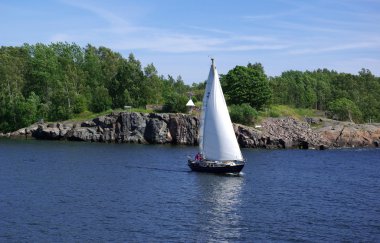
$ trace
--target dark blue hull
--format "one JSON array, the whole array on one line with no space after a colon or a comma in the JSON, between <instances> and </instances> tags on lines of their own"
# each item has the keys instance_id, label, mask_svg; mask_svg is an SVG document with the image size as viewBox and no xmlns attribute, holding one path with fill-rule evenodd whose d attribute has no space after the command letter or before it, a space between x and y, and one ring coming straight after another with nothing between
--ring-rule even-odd
<instances>
[{"instance_id":1,"label":"dark blue hull","mask_svg":"<svg viewBox=\"0 0 380 243\"><path fill-rule=\"evenodd\" d=\"M239 164L231 165L225 164L205 163L200 163L196 161L194 161L188 160L188 165L193 171L211 173L216 173L220 174L231 173L237 174L238 173L242 170L244 166L244 162L240 162Z\"/></svg>"}]
</instances>

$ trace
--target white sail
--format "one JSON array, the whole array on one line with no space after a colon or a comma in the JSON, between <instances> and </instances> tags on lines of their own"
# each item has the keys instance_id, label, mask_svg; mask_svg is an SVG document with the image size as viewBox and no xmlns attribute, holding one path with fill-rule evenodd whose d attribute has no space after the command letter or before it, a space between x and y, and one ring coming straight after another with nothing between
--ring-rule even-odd
<instances>
[{"instance_id":1,"label":"white sail","mask_svg":"<svg viewBox=\"0 0 380 243\"><path fill-rule=\"evenodd\" d=\"M205 95L204 93L202 111L200 121L200 129L199 133L200 137L200 151L204 159L216 161L220 161L237 160L242 161L243 159L234 131L220 83L218 74L212 58L212 63L208 79L206 85Z\"/></svg>"}]
</instances>

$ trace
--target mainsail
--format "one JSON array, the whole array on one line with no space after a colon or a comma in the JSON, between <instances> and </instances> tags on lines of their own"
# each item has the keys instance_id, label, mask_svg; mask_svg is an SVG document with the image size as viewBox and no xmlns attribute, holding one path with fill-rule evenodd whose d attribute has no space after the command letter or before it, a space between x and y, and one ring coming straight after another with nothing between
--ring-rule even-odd
<instances>
[{"instance_id":1,"label":"mainsail","mask_svg":"<svg viewBox=\"0 0 380 243\"><path fill-rule=\"evenodd\" d=\"M200 151L204 159L216 161L224 161L235 160L242 161L243 159L234 131L220 83L218 74L212 58L212 63L208 79L206 85L205 93L203 99L203 104L200 122L199 141Z\"/></svg>"}]
</instances>

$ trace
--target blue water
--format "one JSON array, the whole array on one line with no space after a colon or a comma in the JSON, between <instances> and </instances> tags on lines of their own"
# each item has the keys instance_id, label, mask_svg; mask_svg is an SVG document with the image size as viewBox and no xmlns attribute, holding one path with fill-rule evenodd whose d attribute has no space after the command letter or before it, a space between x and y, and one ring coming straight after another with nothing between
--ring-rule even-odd
<instances>
[{"instance_id":1,"label":"blue water","mask_svg":"<svg viewBox=\"0 0 380 243\"><path fill-rule=\"evenodd\" d=\"M338 241L365 241L380 242L380 149L310 151L300 150L242 150L248 161L240 177L222 176L190 172L186 164L186 156L196 152L197 147L83 143L77 142L55 142L26 140L0 140L0 242L205 242L299 241L327 242Z\"/></svg>"}]
</instances>

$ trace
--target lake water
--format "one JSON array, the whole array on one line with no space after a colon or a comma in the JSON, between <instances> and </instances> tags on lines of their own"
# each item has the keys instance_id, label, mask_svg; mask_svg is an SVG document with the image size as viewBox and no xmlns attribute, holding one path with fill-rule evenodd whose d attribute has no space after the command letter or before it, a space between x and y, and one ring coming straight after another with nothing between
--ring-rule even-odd
<instances>
[{"instance_id":1,"label":"lake water","mask_svg":"<svg viewBox=\"0 0 380 243\"><path fill-rule=\"evenodd\" d=\"M248 161L241 176L221 176L191 172L187 166L186 156L196 154L197 147L148 145L108 144L22 140L6 140L0 140L0 242L222 242L283 241L321 241L325 242L340 241L380 241L380 149L334 150L319 151L305 150L242 150Z\"/></svg>"}]
</instances>

